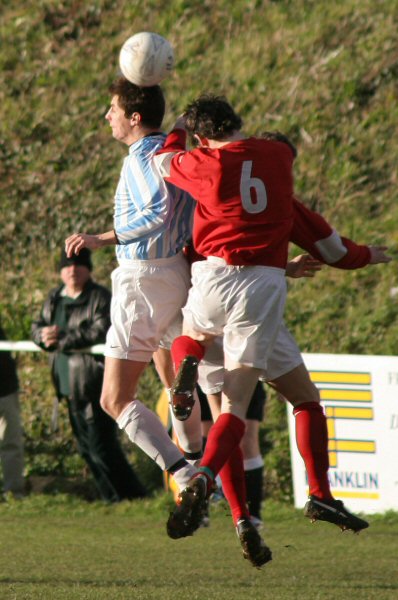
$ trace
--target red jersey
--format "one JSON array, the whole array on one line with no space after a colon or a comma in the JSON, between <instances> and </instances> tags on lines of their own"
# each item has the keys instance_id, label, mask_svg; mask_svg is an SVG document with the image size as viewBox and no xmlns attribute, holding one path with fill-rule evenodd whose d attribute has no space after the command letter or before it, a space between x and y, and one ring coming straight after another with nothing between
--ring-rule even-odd
<instances>
[{"instance_id":1,"label":"red jersey","mask_svg":"<svg viewBox=\"0 0 398 600\"><path fill-rule=\"evenodd\" d=\"M289 240L306 251L311 255L321 261L336 268L345 269L356 269L365 267L370 263L371 253L368 245L360 245L345 237L341 237L319 213L312 211L299 201L294 198L294 221ZM196 252L190 243L184 250L190 264L204 258Z\"/></svg>"},{"instance_id":2,"label":"red jersey","mask_svg":"<svg viewBox=\"0 0 398 600\"><path fill-rule=\"evenodd\" d=\"M359 245L349 239L340 236L319 213L312 211L296 199L294 201L294 222L290 237L290 240L298 246L304 249L314 257L334 267L344 269L356 269L364 267L369 264L371 256L369 247L365 245Z\"/></svg>"},{"instance_id":3,"label":"red jersey","mask_svg":"<svg viewBox=\"0 0 398 600\"><path fill-rule=\"evenodd\" d=\"M293 181L292 166L294 158L289 146L281 142L253 137L231 142L220 148L200 148L190 151L185 151L186 132L182 130L174 130L168 136L164 146L156 160L165 179L191 194L197 202L194 219L193 240L195 251L204 256L219 256L231 265L262 265L286 268L289 238L293 222Z\"/></svg>"}]
</instances>

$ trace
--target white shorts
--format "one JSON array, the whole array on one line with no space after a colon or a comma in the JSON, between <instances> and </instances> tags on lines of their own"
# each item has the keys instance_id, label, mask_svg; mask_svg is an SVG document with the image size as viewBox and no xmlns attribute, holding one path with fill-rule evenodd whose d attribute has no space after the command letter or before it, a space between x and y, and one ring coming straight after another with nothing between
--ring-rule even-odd
<instances>
[{"instance_id":1,"label":"white shorts","mask_svg":"<svg viewBox=\"0 0 398 600\"><path fill-rule=\"evenodd\" d=\"M174 337L181 334L182 322L181 307L185 304L190 283L189 265L181 253L176 256L162 259L138 261L129 261L115 269L112 274L111 326L107 334L105 356L144 362L148 362L159 346L169 347Z\"/></svg>"},{"instance_id":2,"label":"white shorts","mask_svg":"<svg viewBox=\"0 0 398 600\"><path fill-rule=\"evenodd\" d=\"M275 341L282 319L286 294L285 273L283 269L261 266L228 266L222 258L210 257L205 261L195 262L192 266L192 286L189 292L187 303L183 310L185 324L194 330L223 336L224 354L231 360L244 365L265 369L267 364L267 359Z\"/></svg>"},{"instance_id":3,"label":"white shorts","mask_svg":"<svg viewBox=\"0 0 398 600\"><path fill-rule=\"evenodd\" d=\"M293 337L282 322L271 354L268 358L267 365L264 371L264 376L260 378L265 381L272 381L277 378L288 373L304 362L299 349ZM214 394L222 390L224 378L224 361L222 345L222 338L217 338L212 345L206 352L204 359L200 362L198 382L204 393L209 394Z\"/></svg>"}]
</instances>

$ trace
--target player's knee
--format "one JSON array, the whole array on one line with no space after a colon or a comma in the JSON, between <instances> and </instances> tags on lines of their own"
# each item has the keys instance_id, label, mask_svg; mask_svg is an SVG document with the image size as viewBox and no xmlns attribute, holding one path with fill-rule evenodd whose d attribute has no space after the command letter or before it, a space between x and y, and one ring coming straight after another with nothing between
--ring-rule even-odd
<instances>
[{"instance_id":1,"label":"player's knee","mask_svg":"<svg viewBox=\"0 0 398 600\"><path fill-rule=\"evenodd\" d=\"M306 386L301 387L295 390L291 393L287 399L294 408L300 405L300 404L312 402L320 403L320 395L317 387L309 380Z\"/></svg>"}]
</instances>

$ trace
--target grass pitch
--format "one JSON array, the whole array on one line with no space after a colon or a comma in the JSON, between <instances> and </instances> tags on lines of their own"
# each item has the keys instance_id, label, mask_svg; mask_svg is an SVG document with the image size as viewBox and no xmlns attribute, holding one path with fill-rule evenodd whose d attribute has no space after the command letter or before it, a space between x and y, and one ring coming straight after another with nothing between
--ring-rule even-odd
<instances>
[{"instance_id":1,"label":"grass pitch","mask_svg":"<svg viewBox=\"0 0 398 600\"><path fill-rule=\"evenodd\" d=\"M213 508L210 528L200 530L191 538L173 541L165 534L165 523L171 500L164 494L154 499L111 506L95 503L91 504L66 496L48 497L39 495L20 502L5 503L0 506L1 532L0 574L0 598L6 600L22 599L69 600L153 600L237 599L301 600L394 599L398 597L398 574L396 552L398 533L398 513L370 517L371 527L359 535L341 533L337 527L324 523L311 524L301 513L288 506L266 503L263 514L265 525L264 537L273 551L273 561L258 571L244 560L226 508L220 505Z\"/></svg>"}]
</instances>

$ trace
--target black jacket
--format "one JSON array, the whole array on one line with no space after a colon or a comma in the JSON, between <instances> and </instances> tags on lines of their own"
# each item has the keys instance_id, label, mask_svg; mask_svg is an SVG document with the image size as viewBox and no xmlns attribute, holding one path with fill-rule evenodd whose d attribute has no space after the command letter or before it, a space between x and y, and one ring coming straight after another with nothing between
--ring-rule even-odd
<instances>
[{"instance_id":1,"label":"black jacket","mask_svg":"<svg viewBox=\"0 0 398 600\"><path fill-rule=\"evenodd\" d=\"M32 340L44 350L51 353L50 362L53 380L57 395L61 397L59 386L54 368L54 364L58 351L70 354L69 365L69 375L70 399L77 403L98 401L101 392L103 376L103 356L82 352L74 352L94 345L104 343L110 324L110 306L111 294L107 289L89 280L81 294L72 305L66 307L69 311L68 328L56 347L46 348L41 341L41 329L46 326L54 324L54 319L56 307L59 300L63 285L51 291L44 303L38 320L34 321L32 325Z\"/></svg>"},{"instance_id":2,"label":"black jacket","mask_svg":"<svg viewBox=\"0 0 398 600\"><path fill-rule=\"evenodd\" d=\"M16 366L16 362L9 351L0 351L0 397L4 397L14 393L18 390L18 379ZM0 325L0 340L5 341L6 337L4 332Z\"/></svg>"}]
</instances>

